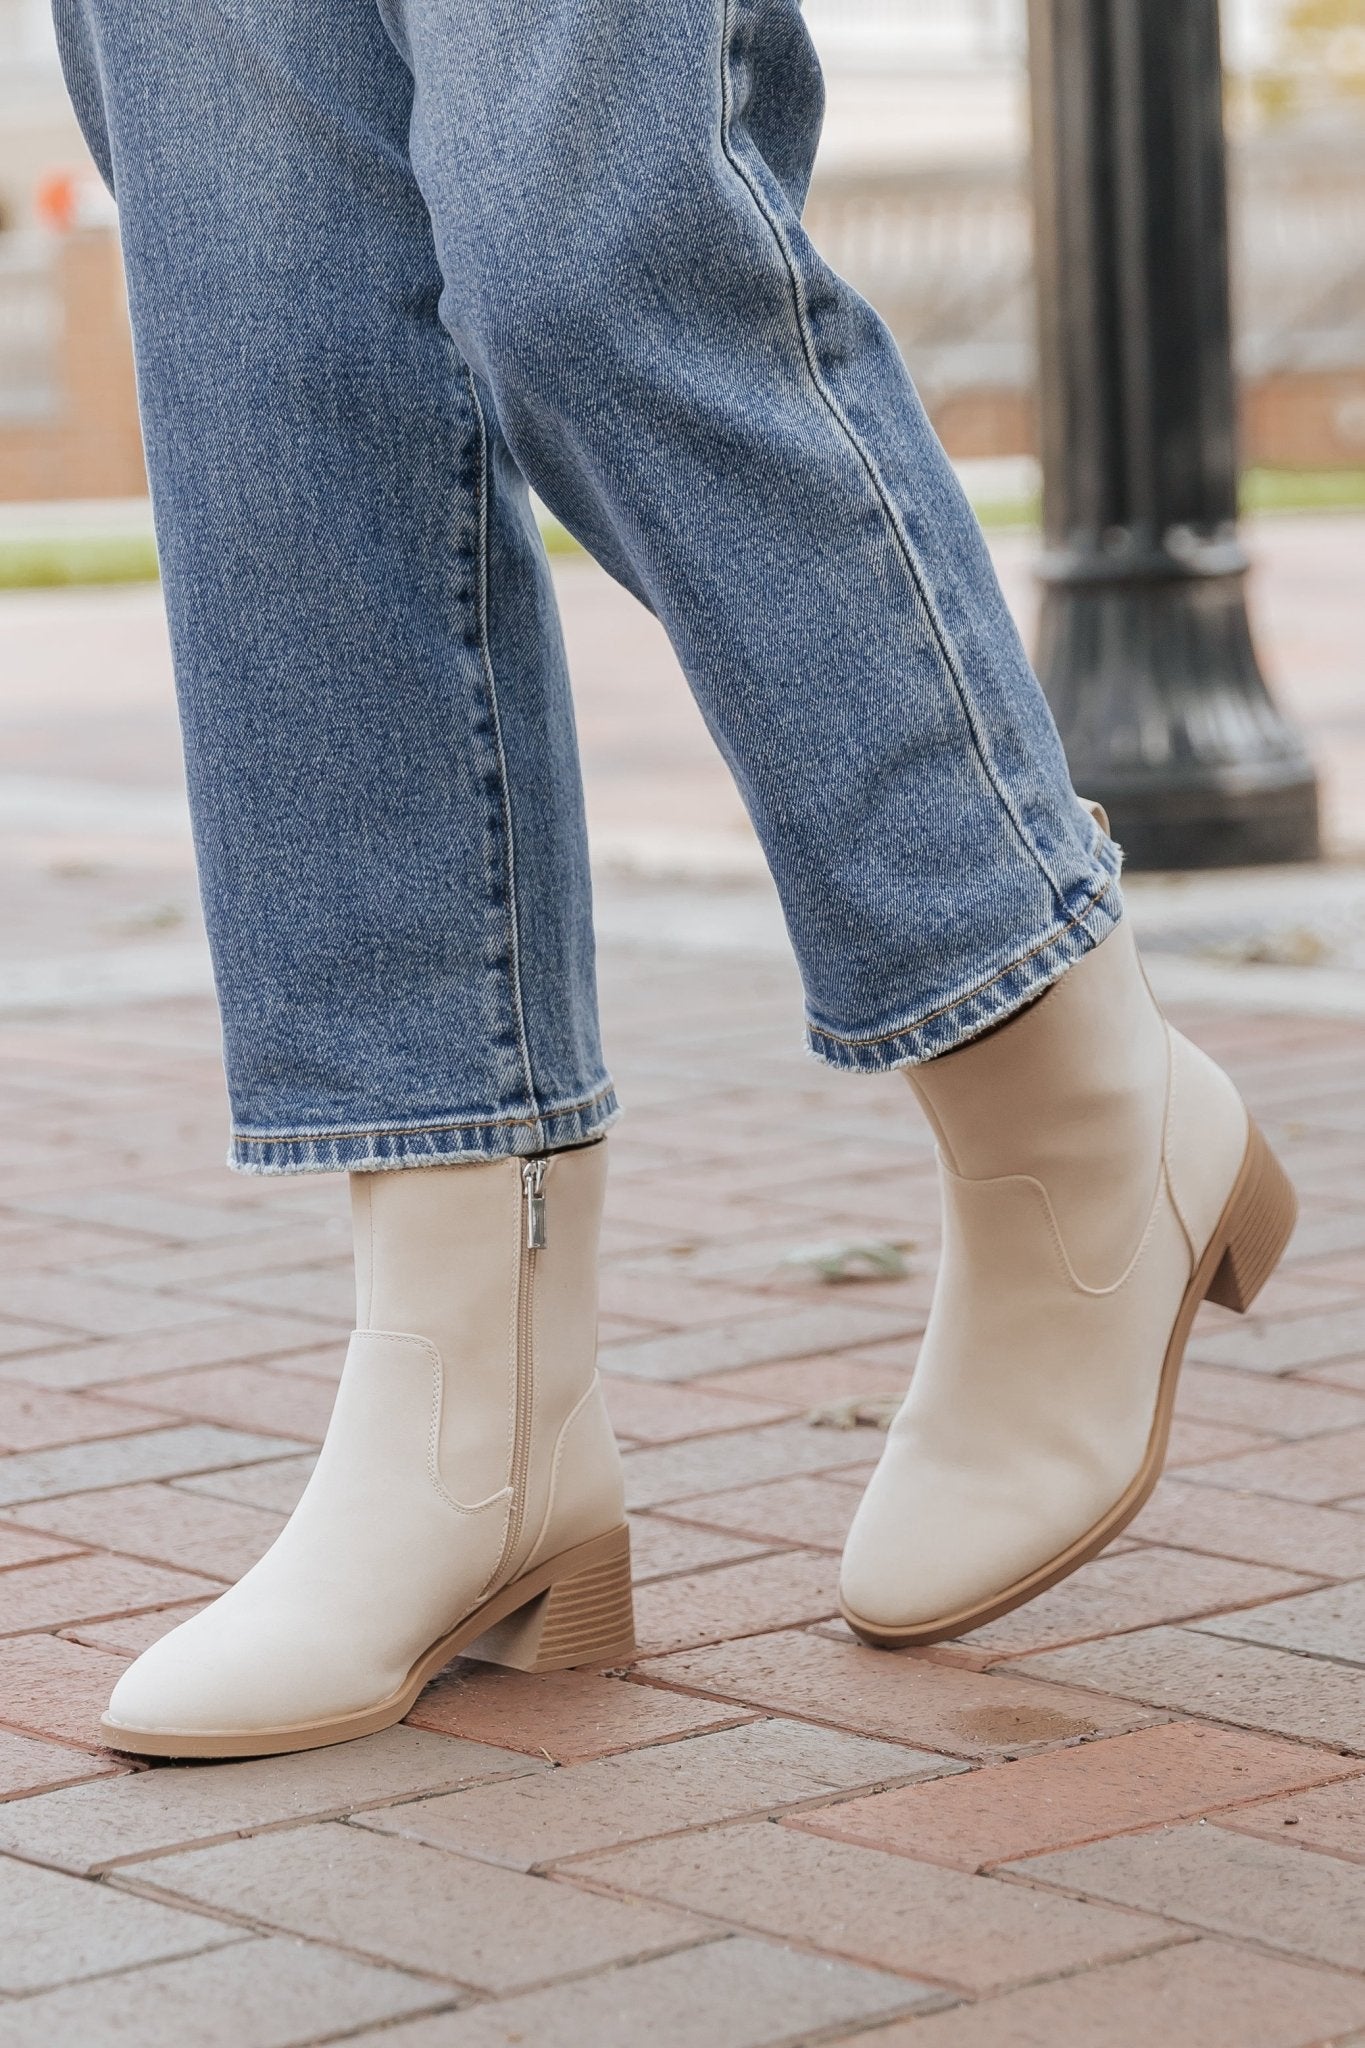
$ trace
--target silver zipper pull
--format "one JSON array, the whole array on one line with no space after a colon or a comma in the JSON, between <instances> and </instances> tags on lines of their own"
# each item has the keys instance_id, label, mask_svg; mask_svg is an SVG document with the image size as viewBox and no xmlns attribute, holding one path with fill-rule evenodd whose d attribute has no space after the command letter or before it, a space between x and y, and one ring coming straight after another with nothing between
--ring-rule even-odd
<instances>
[{"instance_id":1,"label":"silver zipper pull","mask_svg":"<svg viewBox=\"0 0 1365 2048\"><path fill-rule=\"evenodd\" d=\"M549 1162L545 1157L523 1160L521 1169L526 1208L526 1245L529 1250L537 1250L545 1247L547 1241L546 1226L546 1202L543 1188Z\"/></svg>"}]
</instances>

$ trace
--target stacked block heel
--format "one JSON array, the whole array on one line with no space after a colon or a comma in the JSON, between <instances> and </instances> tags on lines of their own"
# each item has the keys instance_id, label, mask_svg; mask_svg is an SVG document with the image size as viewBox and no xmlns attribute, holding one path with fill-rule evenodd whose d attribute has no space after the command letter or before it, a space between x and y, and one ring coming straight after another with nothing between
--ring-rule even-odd
<instances>
[{"instance_id":1,"label":"stacked block heel","mask_svg":"<svg viewBox=\"0 0 1365 2048\"><path fill-rule=\"evenodd\" d=\"M595 1555L579 1563L571 1575L553 1582L544 1592L485 1631L463 1654L519 1670L535 1672L614 1664L630 1660L635 1650L629 1533L624 1527L599 1540Z\"/></svg>"},{"instance_id":2,"label":"stacked block heel","mask_svg":"<svg viewBox=\"0 0 1365 2048\"><path fill-rule=\"evenodd\" d=\"M1288 1244L1297 1219L1297 1199L1288 1179L1259 1130L1253 1124L1249 1140L1247 1162L1238 1196L1226 1224L1227 1235L1224 1253L1207 1288L1207 1298L1237 1313L1246 1313L1269 1278Z\"/></svg>"}]
</instances>

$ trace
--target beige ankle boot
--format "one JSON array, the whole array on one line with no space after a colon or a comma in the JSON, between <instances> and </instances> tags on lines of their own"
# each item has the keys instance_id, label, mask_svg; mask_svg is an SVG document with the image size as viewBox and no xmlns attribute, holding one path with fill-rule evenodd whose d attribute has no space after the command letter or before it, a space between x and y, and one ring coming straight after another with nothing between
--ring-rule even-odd
<instances>
[{"instance_id":1,"label":"beige ankle boot","mask_svg":"<svg viewBox=\"0 0 1365 2048\"><path fill-rule=\"evenodd\" d=\"M1139 1511L1162 1470L1180 1360L1198 1303L1206 1297L1244 1311L1280 1257L1296 1218L1295 1196L1227 1076L1164 1021L1146 984L1126 920L1032 1006L992 1033L909 1072L939 1141L944 1242L934 1302L912 1383L850 1531L840 1580L844 1617L866 1641L888 1647L929 1643L971 1630L1023 1603L1087 1561Z\"/></svg>"},{"instance_id":2,"label":"beige ankle boot","mask_svg":"<svg viewBox=\"0 0 1365 2048\"><path fill-rule=\"evenodd\" d=\"M238 1756L308 1748L372 1732L402 1719L426 1682L457 1652L537 1671L621 1660L633 1651L629 1554L619 1458L595 1369L596 1263L607 1148L601 1143L546 1158L352 1175L359 1311L325 1444L300 1504L272 1547L233 1589L150 1648L119 1680L100 1729L116 1748L157 1756Z\"/></svg>"}]
</instances>

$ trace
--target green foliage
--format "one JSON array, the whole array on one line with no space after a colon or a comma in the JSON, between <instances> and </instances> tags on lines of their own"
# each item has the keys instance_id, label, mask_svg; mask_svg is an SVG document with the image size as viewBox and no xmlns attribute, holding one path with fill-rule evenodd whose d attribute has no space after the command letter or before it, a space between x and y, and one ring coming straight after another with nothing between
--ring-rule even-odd
<instances>
[{"instance_id":1,"label":"green foliage","mask_svg":"<svg viewBox=\"0 0 1365 2048\"><path fill-rule=\"evenodd\" d=\"M1365 510L1365 468L1316 471L1264 468L1253 468L1243 473L1240 492L1241 508L1244 513L1287 511L1339 510Z\"/></svg>"},{"instance_id":2,"label":"green foliage","mask_svg":"<svg viewBox=\"0 0 1365 2048\"><path fill-rule=\"evenodd\" d=\"M0 590L88 586L153 582L158 575L155 547L149 534L43 534L32 537L0 532ZM1365 510L1365 469L1308 471L1257 468L1247 471L1242 478L1241 505L1245 513L1339 510ZM974 510L988 529L1037 527L1041 512L1036 494L1011 500L977 502ZM547 521L542 533L548 550L554 557L580 554L578 543L557 522ZM1337 4L1337 0L1310 0L1315 5ZM1341 0L1341 4L1365 4L1365 0Z\"/></svg>"},{"instance_id":3,"label":"green foliage","mask_svg":"<svg viewBox=\"0 0 1365 2048\"><path fill-rule=\"evenodd\" d=\"M158 580L158 567L154 543L148 534L72 534L35 537L0 535L0 589L12 589L148 582Z\"/></svg>"},{"instance_id":4,"label":"green foliage","mask_svg":"<svg viewBox=\"0 0 1365 2048\"><path fill-rule=\"evenodd\" d=\"M1285 120L1300 114L1311 105L1365 99L1365 0L1292 0L1283 17L1273 64L1247 82L1255 111L1267 121Z\"/></svg>"}]
</instances>

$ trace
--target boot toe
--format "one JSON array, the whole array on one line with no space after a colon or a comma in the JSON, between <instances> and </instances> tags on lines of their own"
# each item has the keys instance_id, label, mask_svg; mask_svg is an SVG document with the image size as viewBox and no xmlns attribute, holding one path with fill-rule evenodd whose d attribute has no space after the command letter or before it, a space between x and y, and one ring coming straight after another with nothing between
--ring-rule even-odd
<instances>
[{"instance_id":1,"label":"boot toe","mask_svg":"<svg viewBox=\"0 0 1365 2048\"><path fill-rule=\"evenodd\" d=\"M1005 1499L998 1491L956 1485L937 1485L922 1471L911 1484L905 1474L886 1473L872 1482L850 1530L840 1574L840 1602L849 1625L874 1631L951 1634L980 1625L995 1602L1064 1553L1101 1515L1109 1499L1086 1489L1039 1507L1046 1494L1027 1486Z\"/></svg>"},{"instance_id":2,"label":"boot toe","mask_svg":"<svg viewBox=\"0 0 1365 2048\"><path fill-rule=\"evenodd\" d=\"M902 1531L896 1547L850 1542L840 1574L840 1602L846 1619L855 1627L891 1631L930 1629L985 1604L1014 1576L997 1561L968 1558L947 1550L941 1537L933 1543L917 1542L909 1532Z\"/></svg>"},{"instance_id":3,"label":"boot toe","mask_svg":"<svg viewBox=\"0 0 1365 2048\"><path fill-rule=\"evenodd\" d=\"M106 1737L116 1742L119 1735L182 1737L247 1737L320 1722L374 1706L398 1681L398 1675L376 1660L361 1662L329 1631L312 1638L297 1623L287 1629L269 1626L270 1617L254 1616L254 1626L245 1626L248 1617L219 1612L223 1602L177 1627L142 1654L116 1683L102 1724Z\"/></svg>"},{"instance_id":4,"label":"boot toe","mask_svg":"<svg viewBox=\"0 0 1365 2048\"><path fill-rule=\"evenodd\" d=\"M230 1724L234 1718L232 1694L237 1688L225 1685L217 1657L196 1654L193 1643L179 1641L190 1625L184 1624L148 1648L120 1677L112 1692L104 1720L106 1731L126 1730L130 1733L182 1734L204 1732Z\"/></svg>"}]
</instances>

